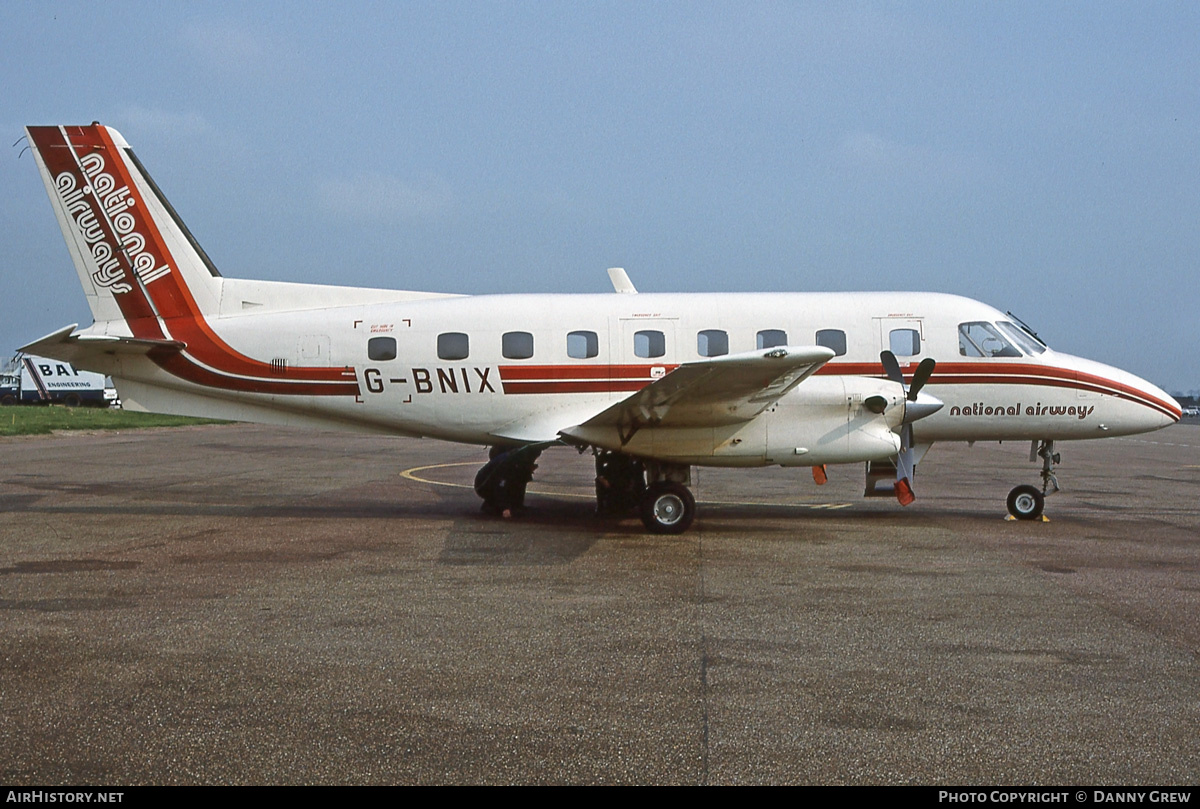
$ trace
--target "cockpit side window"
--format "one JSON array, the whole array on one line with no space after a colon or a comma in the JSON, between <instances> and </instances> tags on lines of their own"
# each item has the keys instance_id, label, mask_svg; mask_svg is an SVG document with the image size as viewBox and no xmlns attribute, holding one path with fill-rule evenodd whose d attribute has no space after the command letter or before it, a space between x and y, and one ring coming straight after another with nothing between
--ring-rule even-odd
<instances>
[{"instance_id":1,"label":"cockpit side window","mask_svg":"<svg viewBox=\"0 0 1200 809\"><path fill-rule=\"evenodd\" d=\"M1021 353L1001 332L994 324L977 321L962 323L959 327L959 348L961 356L978 358L1021 357Z\"/></svg>"}]
</instances>

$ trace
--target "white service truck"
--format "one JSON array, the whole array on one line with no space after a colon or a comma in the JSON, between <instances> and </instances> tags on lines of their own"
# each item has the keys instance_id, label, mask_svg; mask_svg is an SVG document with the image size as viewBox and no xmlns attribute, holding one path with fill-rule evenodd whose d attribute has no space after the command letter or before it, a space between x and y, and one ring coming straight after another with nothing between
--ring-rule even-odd
<instances>
[{"instance_id":1,"label":"white service truck","mask_svg":"<svg viewBox=\"0 0 1200 809\"><path fill-rule=\"evenodd\" d=\"M116 399L116 392L107 382L103 375L76 369L69 363L26 354L19 354L11 359L0 374L0 404L39 404L60 403L74 407L86 405L101 407L110 406Z\"/></svg>"}]
</instances>

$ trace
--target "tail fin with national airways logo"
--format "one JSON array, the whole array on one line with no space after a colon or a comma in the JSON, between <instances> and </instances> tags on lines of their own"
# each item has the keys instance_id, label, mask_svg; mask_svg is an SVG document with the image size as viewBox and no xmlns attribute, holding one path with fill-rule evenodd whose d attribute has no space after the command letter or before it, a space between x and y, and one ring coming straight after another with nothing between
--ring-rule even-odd
<instances>
[{"instance_id":1,"label":"tail fin with national airways logo","mask_svg":"<svg viewBox=\"0 0 1200 809\"><path fill-rule=\"evenodd\" d=\"M28 350L83 363L82 367L115 374L114 360L100 355L140 354L174 378L173 384L189 383L211 394L238 392L284 395L353 396L359 391L351 368L292 362L274 346L252 345L247 348L273 352L260 358L233 347L213 328L220 315L225 282L153 182L119 132L95 123L88 126L27 127L29 140L96 323L80 334L65 328L29 345ZM300 289L310 307L332 299L334 295Z\"/></svg>"},{"instance_id":2,"label":"tail fin with national airways logo","mask_svg":"<svg viewBox=\"0 0 1200 809\"><path fill-rule=\"evenodd\" d=\"M27 127L29 141L94 317L98 324L126 321L135 337L161 338L150 324L157 319L194 318L217 313L220 297L219 273L163 196L122 136L112 129L95 123L89 126Z\"/></svg>"}]
</instances>

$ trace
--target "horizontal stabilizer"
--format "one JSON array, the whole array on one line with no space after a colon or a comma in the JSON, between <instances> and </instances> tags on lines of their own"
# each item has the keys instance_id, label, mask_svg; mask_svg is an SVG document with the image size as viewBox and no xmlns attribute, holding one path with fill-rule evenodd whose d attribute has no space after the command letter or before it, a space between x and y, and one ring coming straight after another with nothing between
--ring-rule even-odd
<instances>
[{"instance_id":1,"label":"horizontal stabilizer","mask_svg":"<svg viewBox=\"0 0 1200 809\"><path fill-rule=\"evenodd\" d=\"M109 373L113 358L117 355L145 355L156 349L169 352L178 352L185 348L185 343L174 340L145 339L108 335L75 333L78 324L72 324L21 347L19 351L69 362L76 367L101 373Z\"/></svg>"}]
</instances>

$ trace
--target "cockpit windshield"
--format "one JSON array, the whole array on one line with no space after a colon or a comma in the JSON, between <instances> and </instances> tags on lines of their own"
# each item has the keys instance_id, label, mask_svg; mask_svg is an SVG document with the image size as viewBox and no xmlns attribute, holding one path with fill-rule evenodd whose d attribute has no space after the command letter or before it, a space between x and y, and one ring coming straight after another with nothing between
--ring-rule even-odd
<instances>
[{"instance_id":1,"label":"cockpit windshield","mask_svg":"<svg viewBox=\"0 0 1200 809\"><path fill-rule=\"evenodd\" d=\"M1007 321L999 321L996 325L1029 355L1037 355L1043 353L1047 347L1040 339L1033 336L1025 329Z\"/></svg>"},{"instance_id":2,"label":"cockpit windshield","mask_svg":"<svg viewBox=\"0 0 1200 809\"><path fill-rule=\"evenodd\" d=\"M1008 321L993 323L981 321L961 323L959 329L959 343L960 355L967 357L986 358L1008 358L1037 355L1045 351L1046 346L1033 338L1023 329Z\"/></svg>"}]
</instances>

